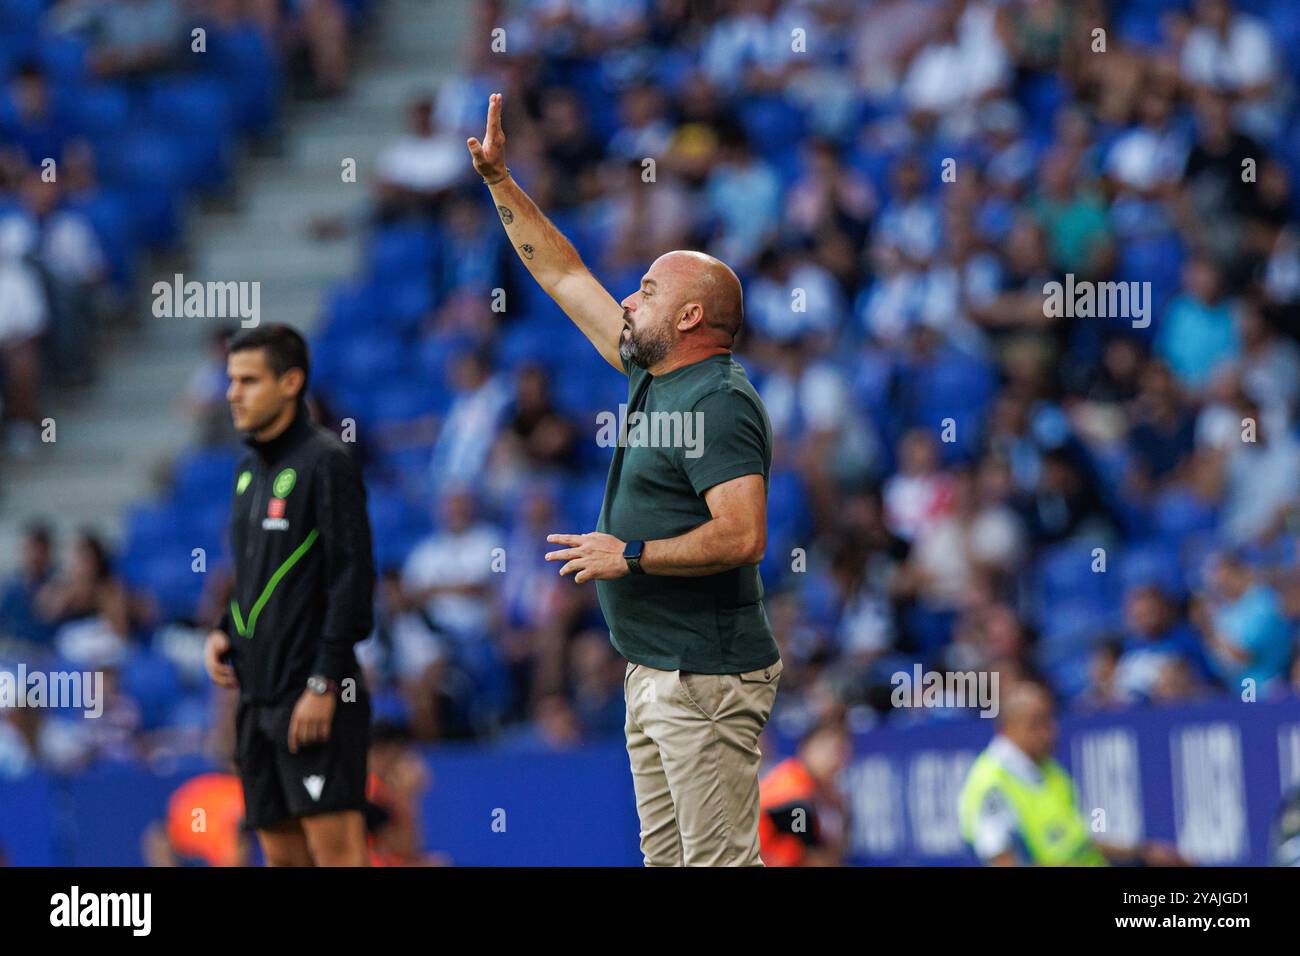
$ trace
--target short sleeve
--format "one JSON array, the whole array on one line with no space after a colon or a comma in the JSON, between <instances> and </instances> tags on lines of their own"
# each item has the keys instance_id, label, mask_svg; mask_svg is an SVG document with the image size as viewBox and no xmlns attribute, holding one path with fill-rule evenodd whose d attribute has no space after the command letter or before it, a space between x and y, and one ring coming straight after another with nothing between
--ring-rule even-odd
<instances>
[{"instance_id":1,"label":"short sleeve","mask_svg":"<svg viewBox=\"0 0 1300 956\"><path fill-rule=\"evenodd\" d=\"M696 441L686 443L680 450L682 467L696 494L701 496L712 486L750 474L761 474L766 479L770 461L766 428L760 412L751 400L742 393L733 391L718 391L705 396L694 407Z\"/></svg>"},{"instance_id":2,"label":"short sleeve","mask_svg":"<svg viewBox=\"0 0 1300 956\"><path fill-rule=\"evenodd\" d=\"M1003 795L996 787L992 787L985 794L978 808L974 824L972 845L975 852L982 861L988 861L1014 848L1018 824L1015 813Z\"/></svg>"}]
</instances>

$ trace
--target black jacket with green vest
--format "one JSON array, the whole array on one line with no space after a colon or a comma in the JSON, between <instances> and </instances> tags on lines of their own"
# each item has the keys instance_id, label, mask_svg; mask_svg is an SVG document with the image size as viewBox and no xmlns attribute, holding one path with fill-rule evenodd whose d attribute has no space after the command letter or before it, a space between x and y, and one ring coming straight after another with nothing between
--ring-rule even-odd
<instances>
[{"instance_id":1,"label":"black jacket with green vest","mask_svg":"<svg viewBox=\"0 0 1300 956\"><path fill-rule=\"evenodd\" d=\"M267 443L246 437L249 448L237 465L232 502L231 548L234 576L232 599L219 626L230 637L232 662L244 700L278 705L300 696L309 677L319 675L338 682L357 673L354 645L372 631L375 576L365 490L359 470L341 440L313 423L302 402L288 428Z\"/></svg>"}]
</instances>

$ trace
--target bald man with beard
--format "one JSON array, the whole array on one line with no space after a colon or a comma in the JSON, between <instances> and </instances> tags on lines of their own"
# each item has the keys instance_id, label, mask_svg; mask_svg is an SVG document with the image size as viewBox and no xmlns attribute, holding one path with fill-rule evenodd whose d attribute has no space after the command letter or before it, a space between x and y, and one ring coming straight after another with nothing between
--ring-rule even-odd
<instances>
[{"instance_id":1,"label":"bald man with beard","mask_svg":"<svg viewBox=\"0 0 1300 956\"><path fill-rule=\"evenodd\" d=\"M743 292L734 271L712 256L692 251L671 251L654 260L636 290L619 303L596 281L575 250L513 179L505 166L500 94L490 96L485 138L466 140L476 170L490 189L503 225L523 264L611 365L630 377L625 428L620 428L596 531L583 534L551 534L547 541L562 546L545 556L579 584L594 581L614 646L627 660L625 729L640 823L644 865L759 866L759 736L770 714L782 665L763 605L758 566L766 546L766 500L772 453L772 429L763 403L730 352L743 323Z\"/></svg>"}]
</instances>

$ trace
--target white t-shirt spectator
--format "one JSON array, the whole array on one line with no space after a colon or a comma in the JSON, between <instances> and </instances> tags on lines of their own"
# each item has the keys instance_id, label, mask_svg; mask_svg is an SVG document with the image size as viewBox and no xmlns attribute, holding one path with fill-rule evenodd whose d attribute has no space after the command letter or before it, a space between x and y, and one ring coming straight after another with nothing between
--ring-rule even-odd
<instances>
[{"instance_id":1,"label":"white t-shirt spectator","mask_svg":"<svg viewBox=\"0 0 1300 956\"><path fill-rule=\"evenodd\" d=\"M1267 28L1259 21L1247 15L1234 14L1229 24L1226 38L1204 25L1195 26L1189 31L1181 55L1181 68L1184 77L1191 82L1227 91L1233 91L1270 82L1274 79L1276 71L1272 45Z\"/></svg>"},{"instance_id":2,"label":"white t-shirt spectator","mask_svg":"<svg viewBox=\"0 0 1300 956\"><path fill-rule=\"evenodd\" d=\"M1181 53L1181 73L1189 82L1232 93L1245 89L1276 82L1278 73L1276 60L1267 27L1253 16L1233 14L1225 38L1206 26L1195 26L1189 32ZM1260 138L1271 140L1281 119L1278 94L1274 94L1260 99L1239 103L1234 111L1235 120L1243 129Z\"/></svg>"},{"instance_id":3,"label":"white t-shirt spectator","mask_svg":"<svg viewBox=\"0 0 1300 956\"><path fill-rule=\"evenodd\" d=\"M788 340L806 332L831 332L840 326L844 308L840 291L832 275L817 264L806 262L793 267L786 283L779 283L768 277L762 277L753 282L746 296L746 318L753 321L754 326L766 335L779 340ZM796 291L803 293L801 299L795 299ZM800 311L795 311L795 305L801 305Z\"/></svg>"},{"instance_id":4,"label":"white t-shirt spectator","mask_svg":"<svg viewBox=\"0 0 1300 956\"><path fill-rule=\"evenodd\" d=\"M36 239L30 224L20 217L15 216L0 220L0 345L13 344L28 340L44 331L48 321L48 301L39 273L24 259Z\"/></svg>"},{"instance_id":5,"label":"white t-shirt spectator","mask_svg":"<svg viewBox=\"0 0 1300 956\"><path fill-rule=\"evenodd\" d=\"M938 471L920 475L896 474L887 479L882 490L886 524L893 533L910 542L935 526L949 514L952 504L951 489L946 475Z\"/></svg>"},{"instance_id":6,"label":"white t-shirt spectator","mask_svg":"<svg viewBox=\"0 0 1300 956\"><path fill-rule=\"evenodd\" d=\"M1149 190L1160 184L1174 182L1180 179L1184 168L1189 147L1185 136L1173 129L1157 130L1147 126L1141 126L1122 134L1112 147L1106 161L1106 172L1123 185L1140 190Z\"/></svg>"},{"instance_id":7,"label":"white t-shirt spectator","mask_svg":"<svg viewBox=\"0 0 1300 956\"><path fill-rule=\"evenodd\" d=\"M40 252L41 259L56 278L69 282L84 284L95 282L101 277L106 266L104 254L98 238L90 224L81 216L73 212L61 211L51 216L43 229Z\"/></svg>"},{"instance_id":8,"label":"white t-shirt spectator","mask_svg":"<svg viewBox=\"0 0 1300 956\"><path fill-rule=\"evenodd\" d=\"M1295 499L1296 491L1295 476L1300 473L1300 446L1283 425L1270 427L1267 421L1262 427L1269 435L1267 442L1238 442L1232 445L1226 467L1227 481L1222 520L1225 534L1231 543L1243 543L1259 536L1271 525L1282 508Z\"/></svg>"},{"instance_id":9,"label":"white t-shirt spectator","mask_svg":"<svg viewBox=\"0 0 1300 956\"><path fill-rule=\"evenodd\" d=\"M402 137L384 149L377 162L378 175L383 182L413 191L428 193L447 188L466 177L465 149L464 142L449 134L438 133L428 137L408 135Z\"/></svg>"},{"instance_id":10,"label":"white t-shirt spectator","mask_svg":"<svg viewBox=\"0 0 1300 956\"><path fill-rule=\"evenodd\" d=\"M1009 60L996 29L996 15L992 6L980 3L969 4L958 23L955 42L930 44L918 52L907 70L902 87L903 98L910 109L943 114L954 112L981 99L990 92L1004 86L1009 76Z\"/></svg>"},{"instance_id":11,"label":"white t-shirt spectator","mask_svg":"<svg viewBox=\"0 0 1300 956\"><path fill-rule=\"evenodd\" d=\"M488 585L492 578L492 551L503 544L501 532L486 524L475 524L461 532L441 531L427 538L412 551L403 568L402 585L405 591L418 591L435 585L448 586ZM486 636L490 622L491 603L490 598L448 593L433 596L425 606L426 613L439 626L446 629L452 637L461 640L479 639Z\"/></svg>"}]
</instances>

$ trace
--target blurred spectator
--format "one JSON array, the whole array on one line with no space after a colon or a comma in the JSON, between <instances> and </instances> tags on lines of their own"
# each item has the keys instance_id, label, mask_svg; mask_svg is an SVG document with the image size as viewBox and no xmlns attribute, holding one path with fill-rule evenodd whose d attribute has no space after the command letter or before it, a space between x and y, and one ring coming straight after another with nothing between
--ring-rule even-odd
<instances>
[{"instance_id":1,"label":"blurred spectator","mask_svg":"<svg viewBox=\"0 0 1300 956\"><path fill-rule=\"evenodd\" d=\"M1155 351L1166 361L1183 386L1193 390L1204 388L1219 365L1236 358L1240 350L1240 343L1234 322L1236 303L1225 296L1220 269L1207 257L1195 256L1188 261L1183 274L1183 292L1171 304L1157 333Z\"/></svg>"},{"instance_id":2,"label":"blurred spectator","mask_svg":"<svg viewBox=\"0 0 1300 956\"><path fill-rule=\"evenodd\" d=\"M1246 181L1243 172L1252 162L1262 166L1268 155L1260 144L1233 126L1229 98L1217 92L1205 91L1195 99L1196 139L1188 152L1181 178L1180 210L1184 227L1195 232L1201 243L1225 264L1235 262L1242 253L1243 219L1250 216L1259 203L1259 191Z\"/></svg>"},{"instance_id":3,"label":"blurred spectator","mask_svg":"<svg viewBox=\"0 0 1300 956\"><path fill-rule=\"evenodd\" d=\"M368 687L396 686L410 717L411 732L416 738L425 740L456 736L453 696L453 675L449 673L449 649L445 643L448 638L419 602L406 598L400 573L395 569L386 569L380 576L376 606L376 626L373 636L357 646L358 659L366 673Z\"/></svg>"},{"instance_id":4,"label":"blurred spectator","mask_svg":"<svg viewBox=\"0 0 1300 956\"><path fill-rule=\"evenodd\" d=\"M578 462L578 428L556 408L550 393L550 383L542 366L528 364L521 367L516 376L515 393L505 426L492 453L490 473L493 477L494 491L504 500L527 479L552 477L572 473Z\"/></svg>"},{"instance_id":5,"label":"blurred spectator","mask_svg":"<svg viewBox=\"0 0 1300 956\"><path fill-rule=\"evenodd\" d=\"M112 568L106 546L97 536L83 531L74 541L71 560L63 573L49 580L36 592L35 601L38 615L56 630L53 641L61 657L75 664L90 667L109 667L123 661L134 625L146 619L140 602L131 596Z\"/></svg>"},{"instance_id":6,"label":"blurred spectator","mask_svg":"<svg viewBox=\"0 0 1300 956\"><path fill-rule=\"evenodd\" d=\"M0 143L12 144L19 150L27 164L38 167L51 158L57 165L62 163L66 145L73 135L66 120L55 108L54 94L44 70L37 61L27 60L18 66L8 84L9 99L12 104L12 114L0 119Z\"/></svg>"},{"instance_id":7,"label":"blurred spectator","mask_svg":"<svg viewBox=\"0 0 1300 956\"><path fill-rule=\"evenodd\" d=\"M1170 662L1179 661L1187 665L1200 681L1213 678L1196 633L1189 626L1178 619L1170 598L1158 584L1150 583L1131 587L1125 595L1126 633L1115 677L1117 689L1128 699L1151 699L1157 696L1163 673Z\"/></svg>"},{"instance_id":8,"label":"blurred spectator","mask_svg":"<svg viewBox=\"0 0 1300 956\"><path fill-rule=\"evenodd\" d=\"M1002 91L1009 77L1009 61L996 27L996 5L978 0L947 0L939 5L938 23L929 43L920 49L910 63L901 90L905 104L921 125L938 118L944 121L943 130L948 137L961 138L970 135L975 111L969 107Z\"/></svg>"},{"instance_id":9,"label":"blurred spectator","mask_svg":"<svg viewBox=\"0 0 1300 956\"><path fill-rule=\"evenodd\" d=\"M694 229L692 204L686 191L669 169L658 170L654 182L643 181L644 168L640 159L631 158L621 168L610 171L620 183L608 191L601 211L602 227L612 238L604 253L604 264L611 269L640 269L666 251L689 245L688 237Z\"/></svg>"},{"instance_id":10,"label":"blurred spectator","mask_svg":"<svg viewBox=\"0 0 1300 956\"><path fill-rule=\"evenodd\" d=\"M209 334L207 354L203 363L192 373L185 395L186 410L195 424L196 442L203 446L230 445L238 436L233 425L226 393L229 382L226 371L228 344L238 329L232 326L220 326Z\"/></svg>"},{"instance_id":11,"label":"blurred spectator","mask_svg":"<svg viewBox=\"0 0 1300 956\"><path fill-rule=\"evenodd\" d=\"M1089 673L1087 686L1074 700L1074 706L1081 711L1116 709L1127 707L1132 703L1132 698L1120 688L1118 678L1120 661L1124 653L1121 642L1114 640L1107 640L1096 647L1089 656Z\"/></svg>"},{"instance_id":12,"label":"blurred spectator","mask_svg":"<svg viewBox=\"0 0 1300 956\"><path fill-rule=\"evenodd\" d=\"M763 861L766 866L803 867L842 865L848 837L847 804L838 778L848 764L852 751L852 740L841 726L824 724L812 730L800 743L797 754L776 765L762 779L760 785L760 838Z\"/></svg>"},{"instance_id":13,"label":"blurred spectator","mask_svg":"<svg viewBox=\"0 0 1300 956\"><path fill-rule=\"evenodd\" d=\"M1194 449L1196 419L1183 403L1176 383L1167 367L1160 362L1152 361L1147 364L1141 374L1138 393L1133 404L1134 411L1127 441L1134 457L1129 476L1130 485L1141 494L1153 493L1166 482L1179 478L1179 469Z\"/></svg>"},{"instance_id":14,"label":"blurred spectator","mask_svg":"<svg viewBox=\"0 0 1300 956\"><path fill-rule=\"evenodd\" d=\"M775 236L779 223L780 201L780 184L773 168L755 153L747 137L743 133L737 132L723 142L718 161L706 185L709 213L714 223L714 235L709 247L710 252L740 270L753 262L765 243Z\"/></svg>"},{"instance_id":15,"label":"blurred spectator","mask_svg":"<svg viewBox=\"0 0 1300 956\"><path fill-rule=\"evenodd\" d=\"M1286 421L1277 414L1265 415L1258 405L1246 399L1237 405L1238 432L1220 457L1221 470L1217 478L1223 489L1222 528L1224 537L1232 543L1241 544L1253 539L1268 539L1279 530L1287 507L1296 499L1295 475L1300 472L1300 442L1290 430Z\"/></svg>"},{"instance_id":16,"label":"blurred spectator","mask_svg":"<svg viewBox=\"0 0 1300 956\"><path fill-rule=\"evenodd\" d=\"M1039 191L1032 204L1033 213L1046 232L1051 265L1059 272L1089 279L1103 275L1108 268L1112 250L1109 224L1104 203L1088 184L1078 181L1077 160L1062 152L1056 150L1045 157L1039 167Z\"/></svg>"},{"instance_id":17,"label":"blurred spectator","mask_svg":"<svg viewBox=\"0 0 1300 956\"><path fill-rule=\"evenodd\" d=\"M45 330L45 353L60 385L82 385L91 381L100 309L98 291L106 276L107 263L98 238L85 214L63 202L64 188L60 179L48 179L42 171L32 167L22 180L20 195L22 203L18 210L0 217L0 230L15 222L25 231L26 259L40 277L49 320Z\"/></svg>"},{"instance_id":18,"label":"blurred spectator","mask_svg":"<svg viewBox=\"0 0 1300 956\"><path fill-rule=\"evenodd\" d=\"M442 425L433 451L431 474L435 488L473 482L481 475L511 400L511 394L503 376L494 371L490 357L480 351L462 354L454 361L453 380L457 395Z\"/></svg>"},{"instance_id":19,"label":"blurred spectator","mask_svg":"<svg viewBox=\"0 0 1300 956\"><path fill-rule=\"evenodd\" d=\"M41 275L32 260L34 238L29 224L13 217L0 218L0 382L3 386L3 412L5 448L10 454L30 456L38 445L39 399L41 380L41 361L40 340L49 323L49 306Z\"/></svg>"},{"instance_id":20,"label":"blurred spectator","mask_svg":"<svg viewBox=\"0 0 1300 956\"><path fill-rule=\"evenodd\" d=\"M500 532L488 524L475 520L474 497L468 490L452 489L443 493L440 504L440 529L416 546L405 563L401 578L402 594L406 605L422 607L434 627L458 643L473 643L487 638L494 614L493 601L493 551L505 545Z\"/></svg>"},{"instance_id":21,"label":"blurred spectator","mask_svg":"<svg viewBox=\"0 0 1300 956\"><path fill-rule=\"evenodd\" d=\"M312 92L326 98L344 93L350 78L352 54L350 37L349 8L340 0L287 0L288 16L284 26L286 44L291 51L305 55L312 84Z\"/></svg>"},{"instance_id":22,"label":"blurred spectator","mask_svg":"<svg viewBox=\"0 0 1300 956\"><path fill-rule=\"evenodd\" d=\"M1218 554L1211 564L1211 585L1203 606L1197 612L1197 621L1209 650L1211 663L1230 692L1235 695L1265 696L1280 689L1288 674L1293 642L1292 628L1285 618L1276 591L1260 581L1238 554L1226 550ZM1252 688L1246 688L1245 681L1251 681Z\"/></svg>"},{"instance_id":23,"label":"blurred spectator","mask_svg":"<svg viewBox=\"0 0 1300 956\"><path fill-rule=\"evenodd\" d=\"M165 819L148 828L142 838L143 855L147 865L157 867L196 866L231 867L253 865L253 835L244 825L244 796L239 778L234 773L212 772L198 775L181 784L169 797Z\"/></svg>"},{"instance_id":24,"label":"blurred spectator","mask_svg":"<svg viewBox=\"0 0 1300 956\"><path fill-rule=\"evenodd\" d=\"M407 730L399 725L381 723L372 728L368 762L367 811L371 864L377 866L419 866L446 865L451 861L445 855L429 853L423 828L423 796L434 785L428 766L417 749L413 747Z\"/></svg>"},{"instance_id":25,"label":"blurred spectator","mask_svg":"<svg viewBox=\"0 0 1300 956\"><path fill-rule=\"evenodd\" d=\"M549 171L553 178L553 201L560 208L572 207L593 197L597 191L592 179L605 155L604 145L591 129L582 102L573 91L561 87L546 91L541 100L542 113L538 129Z\"/></svg>"},{"instance_id":26,"label":"blurred spectator","mask_svg":"<svg viewBox=\"0 0 1300 956\"><path fill-rule=\"evenodd\" d=\"M431 219L437 213L440 203L452 187L467 180L463 139L439 127L434 116L433 97L421 96L408 105L408 132L382 150L376 161L378 214L381 221L390 222L404 218Z\"/></svg>"},{"instance_id":27,"label":"blurred spectator","mask_svg":"<svg viewBox=\"0 0 1300 956\"><path fill-rule=\"evenodd\" d=\"M900 464L898 472L886 480L884 488L885 517L890 530L910 542L925 531L932 528L952 510L953 492L951 478L939 470L937 445L929 432L918 429L905 434L901 442L898 456Z\"/></svg>"},{"instance_id":28,"label":"blurred spectator","mask_svg":"<svg viewBox=\"0 0 1300 956\"><path fill-rule=\"evenodd\" d=\"M1230 95L1234 99L1236 115L1240 123L1258 134L1266 136L1275 131L1278 118L1277 68L1270 36L1262 23L1248 14L1234 10L1228 0L1198 0L1193 4L1194 22L1186 37L1181 53L1182 76L1191 84Z\"/></svg>"},{"instance_id":29,"label":"blurred spectator","mask_svg":"<svg viewBox=\"0 0 1300 956\"><path fill-rule=\"evenodd\" d=\"M0 584L0 640L8 638L48 647L54 633L54 626L37 611L37 595L55 577L54 544L52 531L43 522L29 526L24 532L19 570Z\"/></svg>"},{"instance_id":30,"label":"blurred spectator","mask_svg":"<svg viewBox=\"0 0 1300 956\"><path fill-rule=\"evenodd\" d=\"M85 36L91 43L88 66L98 77L139 78L174 67L177 63L185 36L183 13L177 0L118 0L112 3L101 0L60 0L49 14L56 30L74 32Z\"/></svg>"},{"instance_id":31,"label":"blurred spectator","mask_svg":"<svg viewBox=\"0 0 1300 956\"><path fill-rule=\"evenodd\" d=\"M809 142L804 151L806 161L804 173L791 185L785 211L785 225L802 239L815 241L829 232L843 233L854 245L860 245L867 233L869 222L877 207L878 197L869 180L845 164L836 145L825 139L816 139Z\"/></svg>"},{"instance_id":32,"label":"blurred spectator","mask_svg":"<svg viewBox=\"0 0 1300 956\"><path fill-rule=\"evenodd\" d=\"M615 654L605 634L597 630L588 630L575 638L571 646L574 704L580 725L594 738L615 735L622 731L625 718L625 706L623 696L623 679L627 664Z\"/></svg>"}]
</instances>

